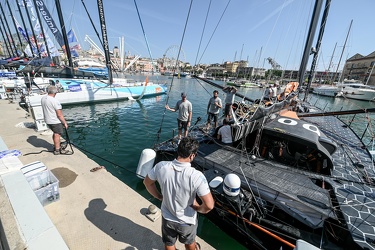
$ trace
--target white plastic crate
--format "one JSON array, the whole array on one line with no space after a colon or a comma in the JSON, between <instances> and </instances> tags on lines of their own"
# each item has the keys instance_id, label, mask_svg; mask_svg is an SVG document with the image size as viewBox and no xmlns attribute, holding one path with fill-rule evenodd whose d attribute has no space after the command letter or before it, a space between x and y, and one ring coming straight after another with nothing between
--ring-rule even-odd
<instances>
[{"instance_id":1,"label":"white plastic crate","mask_svg":"<svg viewBox=\"0 0 375 250\"><path fill-rule=\"evenodd\" d=\"M59 182L58 180L50 170L45 170L34 175L27 177L27 179L31 187L36 195L43 206L55 201L59 200L60 196L59 191Z\"/></svg>"},{"instance_id":2,"label":"white plastic crate","mask_svg":"<svg viewBox=\"0 0 375 250\"><path fill-rule=\"evenodd\" d=\"M59 200L60 196L59 191L59 181L50 170L46 169L45 170L37 172L35 174L27 176L25 175L28 182L29 182L30 186L43 206L55 201ZM40 169L42 163L40 164L33 165Z\"/></svg>"}]
</instances>

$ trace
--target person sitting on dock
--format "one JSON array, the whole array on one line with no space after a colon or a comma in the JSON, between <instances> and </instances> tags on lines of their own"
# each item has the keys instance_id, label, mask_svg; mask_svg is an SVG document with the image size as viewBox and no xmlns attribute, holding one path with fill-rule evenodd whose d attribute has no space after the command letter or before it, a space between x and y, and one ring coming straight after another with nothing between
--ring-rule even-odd
<instances>
[{"instance_id":1,"label":"person sitting on dock","mask_svg":"<svg viewBox=\"0 0 375 250\"><path fill-rule=\"evenodd\" d=\"M231 116L231 112L233 103L234 103L235 95L238 89L232 86L226 86L228 87L224 87L223 90L226 94L225 103L225 107L224 112L225 118L229 120Z\"/></svg>"},{"instance_id":2,"label":"person sitting on dock","mask_svg":"<svg viewBox=\"0 0 375 250\"><path fill-rule=\"evenodd\" d=\"M56 80L55 86L56 86L59 93L62 92L64 92L64 90L60 82L58 81L60 80Z\"/></svg>"},{"instance_id":3,"label":"person sitting on dock","mask_svg":"<svg viewBox=\"0 0 375 250\"><path fill-rule=\"evenodd\" d=\"M181 100L179 100L176 104L175 108L170 108L168 104L164 107L167 109L173 112L179 111L177 120L178 124L178 139L181 140L182 136L182 129L184 129L184 137L188 137L188 129L190 126L192 118L192 106L191 102L187 100L187 95L184 91L181 94Z\"/></svg>"},{"instance_id":4,"label":"person sitting on dock","mask_svg":"<svg viewBox=\"0 0 375 250\"><path fill-rule=\"evenodd\" d=\"M218 96L218 92L219 91L215 90L213 92L213 97L211 97L208 103L207 108L208 119L207 120L207 126L206 128L208 132L211 122L212 118L214 122L214 128L216 129L218 124L217 119L218 121L218 115L222 106L222 102L220 98Z\"/></svg>"},{"instance_id":5,"label":"person sitting on dock","mask_svg":"<svg viewBox=\"0 0 375 250\"><path fill-rule=\"evenodd\" d=\"M230 146L232 146L233 141L232 138L232 134L231 127L226 119L223 119L223 126L218 130L217 139L221 140L222 144Z\"/></svg>"},{"instance_id":6,"label":"person sitting on dock","mask_svg":"<svg viewBox=\"0 0 375 250\"><path fill-rule=\"evenodd\" d=\"M181 243L185 244L185 249L200 249L199 244L195 240L197 231L198 221L197 212L205 214L212 210L214 206L214 201L208 184L206 178L203 173L190 166L197 154L199 146L199 142L191 137L186 137L181 140L178 146L176 159L172 161L161 161L152 168L145 178L143 183L150 194L157 199L162 201L161 207L162 215L162 239L165 245L165 249L175 250L175 243L178 238ZM197 204L196 195L200 198L202 204ZM160 185L161 192L157 189L156 180Z\"/></svg>"}]
</instances>

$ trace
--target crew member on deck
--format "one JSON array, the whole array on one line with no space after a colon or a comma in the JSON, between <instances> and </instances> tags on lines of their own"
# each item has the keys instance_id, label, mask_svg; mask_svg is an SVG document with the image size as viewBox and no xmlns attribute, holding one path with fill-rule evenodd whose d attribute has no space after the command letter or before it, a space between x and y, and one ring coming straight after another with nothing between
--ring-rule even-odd
<instances>
[{"instance_id":1,"label":"crew member on deck","mask_svg":"<svg viewBox=\"0 0 375 250\"><path fill-rule=\"evenodd\" d=\"M232 106L234 102L235 95L237 91L237 90L235 87L231 86L226 86L228 87L224 87L223 90L226 94L225 103L225 109L224 111L225 119L229 120L231 115Z\"/></svg>"}]
</instances>

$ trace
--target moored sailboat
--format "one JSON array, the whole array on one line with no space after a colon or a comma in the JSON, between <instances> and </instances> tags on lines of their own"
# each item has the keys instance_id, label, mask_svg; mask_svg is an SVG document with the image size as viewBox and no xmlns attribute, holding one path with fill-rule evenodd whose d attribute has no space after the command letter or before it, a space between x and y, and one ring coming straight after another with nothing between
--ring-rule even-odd
<instances>
[{"instance_id":1,"label":"moored sailboat","mask_svg":"<svg viewBox=\"0 0 375 250\"><path fill-rule=\"evenodd\" d=\"M375 218L373 214L375 207L375 170L372 158L367 147L349 125L332 114L326 114L307 102L298 99L297 83L289 85L279 97L276 102L266 105L261 102L238 102L233 107L231 128L234 142L233 146L224 145L216 140L217 130L206 132L199 118L189 132L189 136L196 138L201 145L192 165L203 172L210 184L211 191L215 199L215 209L207 215L223 229L249 248L264 249L294 249L302 239L312 249L375 249ZM156 162L174 159L178 145L174 137L153 146L156 153ZM300 78L303 79L315 29L311 25L300 70ZM312 23L318 19L322 2L317 0ZM196 78L217 87L214 82L202 78ZM352 113L348 111L335 115ZM366 113L374 110L362 110Z\"/></svg>"}]
</instances>

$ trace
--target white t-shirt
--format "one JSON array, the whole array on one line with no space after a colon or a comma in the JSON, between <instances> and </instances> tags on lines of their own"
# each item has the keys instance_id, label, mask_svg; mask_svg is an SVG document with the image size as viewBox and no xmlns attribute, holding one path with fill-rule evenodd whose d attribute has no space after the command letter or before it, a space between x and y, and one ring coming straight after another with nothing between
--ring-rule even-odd
<instances>
[{"instance_id":1,"label":"white t-shirt","mask_svg":"<svg viewBox=\"0 0 375 250\"><path fill-rule=\"evenodd\" d=\"M228 143L228 144L233 142L232 139L231 127L229 125L225 125L221 127L218 131L218 133L221 137L221 141L224 143Z\"/></svg>"},{"instance_id":2,"label":"white t-shirt","mask_svg":"<svg viewBox=\"0 0 375 250\"><path fill-rule=\"evenodd\" d=\"M196 211L191 206L196 196L196 195L201 196L207 195L210 191L207 181L203 173L193 168L190 163L180 162L176 160L170 161L164 161L160 162L148 173L148 177L152 180L157 180L160 186L163 197L161 208L163 217L167 220L176 222L182 224L195 224L197 215Z\"/></svg>"},{"instance_id":3,"label":"white t-shirt","mask_svg":"<svg viewBox=\"0 0 375 250\"><path fill-rule=\"evenodd\" d=\"M59 101L55 98L51 96L47 95L42 97L41 101L44 117L46 124L58 124L62 122L58 119L56 112L56 110L62 109L62 107Z\"/></svg>"},{"instance_id":4,"label":"white t-shirt","mask_svg":"<svg viewBox=\"0 0 375 250\"><path fill-rule=\"evenodd\" d=\"M276 86L274 87L272 87L272 89L273 97L277 97L277 90L278 90Z\"/></svg>"}]
</instances>

